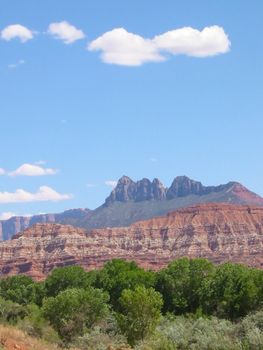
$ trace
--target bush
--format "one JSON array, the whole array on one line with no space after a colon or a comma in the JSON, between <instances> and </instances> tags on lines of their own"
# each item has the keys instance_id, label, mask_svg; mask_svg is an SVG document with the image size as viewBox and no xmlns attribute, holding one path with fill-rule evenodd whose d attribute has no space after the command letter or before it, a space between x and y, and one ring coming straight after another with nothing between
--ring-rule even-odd
<instances>
[{"instance_id":1,"label":"bush","mask_svg":"<svg viewBox=\"0 0 263 350\"><path fill-rule=\"evenodd\" d=\"M138 286L134 291L130 290L124 290L119 301L121 308L121 313L116 315L121 331L127 336L128 342L132 345L134 345L136 341L142 340L154 330L160 319L161 315L161 310L163 303L161 295L152 288L148 289L143 286Z\"/></svg>"},{"instance_id":2,"label":"bush","mask_svg":"<svg viewBox=\"0 0 263 350\"><path fill-rule=\"evenodd\" d=\"M196 319L187 318L183 316L177 316L176 318L172 319L167 318L163 320L153 337L140 344L136 349L145 350L151 349L154 350L231 350L241 350L241 343L237 336L236 327L230 321L220 320L216 318L206 319L202 318Z\"/></svg>"},{"instance_id":3,"label":"bush","mask_svg":"<svg viewBox=\"0 0 263 350\"><path fill-rule=\"evenodd\" d=\"M45 341L53 343L58 343L59 339L58 335L53 328L49 325L48 321L44 319L42 310L37 305L31 304L26 307L27 315L22 319L18 320L17 327L30 336L43 339Z\"/></svg>"},{"instance_id":4,"label":"bush","mask_svg":"<svg viewBox=\"0 0 263 350\"><path fill-rule=\"evenodd\" d=\"M0 322L3 323L10 322L8 323L15 324L19 319L23 319L27 314L27 311L25 306L20 305L9 300L6 300L0 297Z\"/></svg>"},{"instance_id":5,"label":"bush","mask_svg":"<svg viewBox=\"0 0 263 350\"><path fill-rule=\"evenodd\" d=\"M240 339L242 340L242 342L244 349L259 350L263 349L263 311L258 311L257 313L246 316L238 326Z\"/></svg>"},{"instance_id":6,"label":"bush","mask_svg":"<svg viewBox=\"0 0 263 350\"><path fill-rule=\"evenodd\" d=\"M108 295L102 291L94 288L90 288L86 290L82 289L68 289L60 293L55 297L44 299L43 306L43 312L44 316L54 328L62 339L67 342L71 341L75 337L83 334L85 327L90 328L94 326L95 324L106 316L108 312L108 307L106 304L108 301Z\"/></svg>"},{"instance_id":7,"label":"bush","mask_svg":"<svg viewBox=\"0 0 263 350\"><path fill-rule=\"evenodd\" d=\"M16 303L24 305L35 302L36 296L36 283L30 277L22 275L17 275L19 276L14 276L5 278L0 280L0 296L6 300L10 300Z\"/></svg>"}]
</instances>

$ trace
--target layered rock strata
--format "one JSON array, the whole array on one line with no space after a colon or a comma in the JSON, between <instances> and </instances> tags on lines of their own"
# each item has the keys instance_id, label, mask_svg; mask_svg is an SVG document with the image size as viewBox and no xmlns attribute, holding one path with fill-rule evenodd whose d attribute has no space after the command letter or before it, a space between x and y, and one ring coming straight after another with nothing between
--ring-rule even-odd
<instances>
[{"instance_id":1,"label":"layered rock strata","mask_svg":"<svg viewBox=\"0 0 263 350\"><path fill-rule=\"evenodd\" d=\"M122 258L136 261L139 265L149 269L157 270L167 265L171 260L185 256L192 258L203 257L217 263L229 261L242 263L259 268L263 268L263 208L247 206L237 206L222 204L207 204L181 209L164 216L138 222L128 227L84 230L67 225L53 224L37 224L21 233L14 236L13 240L0 243L0 275L12 275L22 273L29 275L36 279L42 279L55 267L76 264L80 265L89 270L102 267L105 262L114 258Z\"/></svg>"}]
</instances>

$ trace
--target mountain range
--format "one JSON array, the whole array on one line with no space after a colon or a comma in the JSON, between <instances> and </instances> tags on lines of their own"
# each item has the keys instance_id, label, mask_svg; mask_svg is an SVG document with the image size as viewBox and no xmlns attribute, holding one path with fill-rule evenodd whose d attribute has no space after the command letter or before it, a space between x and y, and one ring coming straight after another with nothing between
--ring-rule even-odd
<instances>
[{"instance_id":1,"label":"mountain range","mask_svg":"<svg viewBox=\"0 0 263 350\"><path fill-rule=\"evenodd\" d=\"M263 206L263 198L249 190L241 184L237 182L230 182L226 184L215 186L204 186L201 182L195 181L185 176L180 176L176 177L169 188L166 188L159 179L150 180L146 178L136 182L126 176L122 176L119 180L116 186L109 196L101 206L94 210L86 209L71 209L59 214L49 214L37 215L30 217L22 217L16 216L6 220L0 221L0 240L8 240L15 234L28 228L38 223L49 223L68 224L86 229L112 227L120 227L127 226L141 220L146 220L157 216L164 215L176 209L187 207L200 203L224 203Z\"/></svg>"},{"instance_id":2,"label":"mountain range","mask_svg":"<svg viewBox=\"0 0 263 350\"><path fill-rule=\"evenodd\" d=\"M135 261L141 266L155 270L165 267L171 260L186 256L190 258L203 257L217 263L230 261L260 268L263 268L263 207L248 206L244 205L216 204L210 203L176 210L164 216L138 222L126 227L121 227L98 229L82 229L68 225L54 224L37 224L14 236L12 240L1 242L0 247L0 275L7 275L26 274L38 280L44 279L49 272L55 267L71 265L81 265L87 270L101 267L105 262L114 258L122 258Z\"/></svg>"}]
</instances>

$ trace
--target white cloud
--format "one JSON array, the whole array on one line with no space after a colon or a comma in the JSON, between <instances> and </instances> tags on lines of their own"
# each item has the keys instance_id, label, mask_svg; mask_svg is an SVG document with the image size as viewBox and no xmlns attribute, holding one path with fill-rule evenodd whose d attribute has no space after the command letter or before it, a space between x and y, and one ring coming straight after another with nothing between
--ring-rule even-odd
<instances>
[{"instance_id":1,"label":"white cloud","mask_svg":"<svg viewBox=\"0 0 263 350\"><path fill-rule=\"evenodd\" d=\"M41 186L38 191L34 193L28 192L22 189L18 189L14 192L0 192L0 203L17 203L34 202L38 202L49 201L56 202L71 199L72 197L71 195L67 194L61 194L57 192L53 189L47 186Z\"/></svg>"},{"instance_id":2,"label":"white cloud","mask_svg":"<svg viewBox=\"0 0 263 350\"><path fill-rule=\"evenodd\" d=\"M9 176L38 176L53 175L57 173L57 171L56 169L48 168L41 167L40 165L29 164L25 163L18 168L16 170L9 173Z\"/></svg>"},{"instance_id":3,"label":"white cloud","mask_svg":"<svg viewBox=\"0 0 263 350\"><path fill-rule=\"evenodd\" d=\"M105 186L106 185L110 187L115 188L118 182L115 180L106 180L105 182Z\"/></svg>"},{"instance_id":4,"label":"white cloud","mask_svg":"<svg viewBox=\"0 0 263 350\"><path fill-rule=\"evenodd\" d=\"M85 35L83 31L77 28L66 21L61 21L63 22L51 23L48 28L48 33L56 38L61 40L66 44L70 44L78 40L85 38Z\"/></svg>"},{"instance_id":5,"label":"white cloud","mask_svg":"<svg viewBox=\"0 0 263 350\"><path fill-rule=\"evenodd\" d=\"M14 216L16 216L16 214L12 212L2 212L4 213L0 213L0 220L7 220Z\"/></svg>"},{"instance_id":6,"label":"white cloud","mask_svg":"<svg viewBox=\"0 0 263 350\"><path fill-rule=\"evenodd\" d=\"M22 43L24 43L29 40L33 39L34 35L32 31L26 27L19 24L12 24L14 25L10 25L4 28L1 33L1 38L4 40L9 41L15 38L19 38Z\"/></svg>"},{"instance_id":7,"label":"white cloud","mask_svg":"<svg viewBox=\"0 0 263 350\"><path fill-rule=\"evenodd\" d=\"M5 174L6 173L4 169L2 168L0 168L0 176Z\"/></svg>"},{"instance_id":8,"label":"white cloud","mask_svg":"<svg viewBox=\"0 0 263 350\"><path fill-rule=\"evenodd\" d=\"M176 55L180 54L197 57L206 57L224 53L229 51L231 44L223 28L218 26L205 27L202 31L194 29L190 27L186 27L166 32L166 33L156 36L152 39L147 39L135 34L127 32L124 28L118 28L105 33L93 41L89 43L88 50L93 51L101 51L102 62L120 65L133 66L138 66L148 62L160 62L166 59L168 54Z\"/></svg>"},{"instance_id":9,"label":"white cloud","mask_svg":"<svg viewBox=\"0 0 263 350\"><path fill-rule=\"evenodd\" d=\"M25 60L19 60L18 62L11 64L8 65L9 70L10 69L14 69L24 64L25 64Z\"/></svg>"},{"instance_id":10,"label":"white cloud","mask_svg":"<svg viewBox=\"0 0 263 350\"><path fill-rule=\"evenodd\" d=\"M88 50L93 51L102 51L101 57L103 62L107 63L130 66L138 66L144 63L149 62L159 62L165 59L158 51L155 44L151 40L147 39L135 34L127 32L124 28L118 28L111 31L105 33L101 36L95 40L91 42L88 46Z\"/></svg>"},{"instance_id":11,"label":"white cloud","mask_svg":"<svg viewBox=\"0 0 263 350\"><path fill-rule=\"evenodd\" d=\"M194 29L190 27L186 27L170 31L167 32L154 38L153 41L157 46L159 50L166 51L171 54L176 55L180 54L197 57L206 57L224 53L228 52L230 48L230 42L223 28L218 26L205 27L202 31Z\"/></svg>"}]
</instances>

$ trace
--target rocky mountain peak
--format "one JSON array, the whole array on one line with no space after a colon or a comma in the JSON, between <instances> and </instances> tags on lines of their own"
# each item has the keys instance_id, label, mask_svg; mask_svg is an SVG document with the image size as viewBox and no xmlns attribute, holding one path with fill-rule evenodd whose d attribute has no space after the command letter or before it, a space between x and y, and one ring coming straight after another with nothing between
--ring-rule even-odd
<instances>
[{"instance_id":1,"label":"rocky mountain peak","mask_svg":"<svg viewBox=\"0 0 263 350\"><path fill-rule=\"evenodd\" d=\"M184 175L185 176L177 176L173 181L171 185L168 189L162 184L160 180L156 178L151 182L149 179L145 178L136 182L126 176L121 177L117 184L117 185L110 195L106 200L105 204L108 205L115 202L139 202L151 200L161 201L162 200L171 200L189 196L200 196L213 195L218 196L217 193L222 193L222 199L226 198L225 202L242 203L252 203L256 205L263 205L263 201L261 197L250 191L238 182L229 182L229 183L217 186L205 186L200 182L192 179ZM217 197L215 197L215 201L217 201Z\"/></svg>"},{"instance_id":2,"label":"rocky mountain peak","mask_svg":"<svg viewBox=\"0 0 263 350\"><path fill-rule=\"evenodd\" d=\"M177 176L172 183L171 187L168 190L167 195L167 199L172 199L176 197L182 197L193 194L200 195L203 193L203 186L201 182L195 181L191 179L186 176Z\"/></svg>"},{"instance_id":3,"label":"rocky mountain peak","mask_svg":"<svg viewBox=\"0 0 263 350\"><path fill-rule=\"evenodd\" d=\"M118 181L117 185L110 195L106 200L106 205L110 204L116 201L123 202L133 201L137 202L151 200L161 200L166 199L166 189L163 185L159 179L155 179L151 182L148 178L144 178L136 182L135 182L128 177L124 176Z\"/></svg>"}]
</instances>

